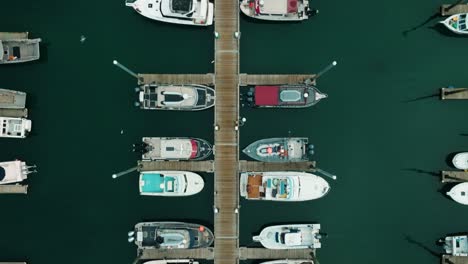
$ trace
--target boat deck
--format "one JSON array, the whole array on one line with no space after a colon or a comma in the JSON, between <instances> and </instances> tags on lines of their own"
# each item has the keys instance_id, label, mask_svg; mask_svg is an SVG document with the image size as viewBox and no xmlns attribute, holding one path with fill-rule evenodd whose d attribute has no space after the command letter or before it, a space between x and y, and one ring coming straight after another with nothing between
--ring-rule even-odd
<instances>
[{"instance_id":1,"label":"boat deck","mask_svg":"<svg viewBox=\"0 0 468 264\"><path fill-rule=\"evenodd\" d=\"M440 14L443 16L449 16L460 13L468 13L468 4L459 4L449 9L447 9L453 5L450 4L445 4L440 7Z\"/></svg>"},{"instance_id":2,"label":"boat deck","mask_svg":"<svg viewBox=\"0 0 468 264\"><path fill-rule=\"evenodd\" d=\"M468 99L468 88L441 88L441 100L446 100L451 99L453 100Z\"/></svg>"},{"instance_id":3,"label":"boat deck","mask_svg":"<svg viewBox=\"0 0 468 264\"><path fill-rule=\"evenodd\" d=\"M0 108L0 116L3 117L13 117L18 118L27 117L28 115L28 111L26 108L22 109L12 109Z\"/></svg>"},{"instance_id":4,"label":"boat deck","mask_svg":"<svg viewBox=\"0 0 468 264\"><path fill-rule=\"evenodd\" d=\"M22 185L17 184L13 185L0 185L0 194L27 194L28 185Z\"/></svg>"},{"instance_id":5,"label":"boat deck","mask_svg":"<svg viewBox=\"0 0 468 264\"><path fill-rule=\"evenodd\" d=\"M443 183L450 182L463 182L468 181L468 172L464 171L442 171L441 174L441 180Z\"/></svg>"}]
</instances>

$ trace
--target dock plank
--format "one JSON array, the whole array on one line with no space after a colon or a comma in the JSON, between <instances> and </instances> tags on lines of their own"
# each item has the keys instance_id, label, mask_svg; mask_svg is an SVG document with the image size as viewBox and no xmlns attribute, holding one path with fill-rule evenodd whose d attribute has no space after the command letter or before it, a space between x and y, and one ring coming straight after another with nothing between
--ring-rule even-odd
<instances>
[{"instance_id":1,"label":"dock plank","mask_svg":"<svg viewBox=\"0 0 468 264\"><path fill-rule=\"evenodd\" d=\"M20 118L24 117L24 118L28 116L28 111L26 108L22 109L14 109L0 108L0 116L3 117L11 117Z\"/></svg>"},{"instance_id":2,"label":"dock plank","mask_svg":"<svg viewBox=\"0 0 468 264\"><path fill-rule=\"evenodd\" d=\"M442 180L440 180L444 183L449 182L463 182L468 181L468 172L464 171L442 171L441 174Z\"/></svg>"},{"instance_id":3,"label":"dock plank","mask_svg":"<svg viewBox=\"0 0 468 264\"><path fill-rule=\"evenodd\" d=\"M21 185L18 184L14 185L0 185L0 194L27 194L28 185Z\"/></svg>"},{"instance_id":4,"label":"dock plank","mask_svg":"<svg viewBox=\"0 0 468 264\"><path fill-rule=\"evenodd\" d=\"M214 257L214 252L213 248L202 248L198 249L176 249L172 250L158 249L150 249L138 250L138 258L142 260L157 259L205 259L212 260Z\"/></svg>"},{"instance_id":5,"label":"dock plank","mask_svg":"<svg viewBox=\"0 0 468 264\"><path fill-rule=\"evenodd\" d=\"M441 100L449 100L447 99L457 100L468 99L468 88L441 88Z\"/></svg>"},{"instance_id":6,"label":"dock plank","mask_svg":"<svg viewBox=\"0 0 468 264\"><path fill-rule=\"evenodd\" d=\"M214 161L210 160L205 161L138 161L138 171L151 171L172 170L186 171L201 172L214 172Z\"/></svg>"},{"instance_id":7,"label":"dock plank","mask_svg":"<svg viewBox=\"0 0 468 264\"><path fill-rule=\"evenodd\" d=\"M252 259L312 259L315 254L315 249L295 249L275 250L263 248L251 248L241 247L239 250L239 257L241 260Z\"/></svg>"},{"instance_id":8,"label":"dock plank","mask_svg":"<svg viewBox=\"0 0 468 264\"><path fill-rule=\"evenodd\" d=\"M245 74L240 74L240 86L255 85L272 85L293 84L304 83L308 79L313 79L315 76L315 74L247 74L243 73Z\"/></svg>"},{"instance_id":9,"label":"dock plank","mask_svg":"<svg viewBox=\"0 0 468 264\"><path fill-rule=\"evenodd\" d=\"M455 14L464 13L468 13L468 4L460 4L453 7L448 10L446 9L452 6L451 4L445 4L440 7L440 12L442 16L450 16Z\"/></svg>"},{"instance_id":10,"label":"dock plank","mask_svg":"<svg viewBox=\"0 0 468 264\"><path fill-rule=\"evenodd\" d=\"M307 171L311 172L315 171L316 163L315 161L299 162L286 162L280 163L268 162L264 162L250 161L241 160L239 163L239 170L242 172L256 172L279 171Z\"/></svg>"},{"instance_id":11,"label":"dock plank","mask_svg":"<svg viewBox=\"0 0 468 264\"><path fill-rule=\"evenodd\" d=\"M441 262L441 264L468 264L468 257L460 256L442 255Z\"/></svg>"},{"instance_id":12,"label":"dock plank","mask_svg":"<svg viewBox=\"0 0 468 264\"><path fill-rule=\"evenodd\" d=\"M0 40L7 40L24 39L28 39L28 32L0 32Z\"/></svg>"}]
</instances>

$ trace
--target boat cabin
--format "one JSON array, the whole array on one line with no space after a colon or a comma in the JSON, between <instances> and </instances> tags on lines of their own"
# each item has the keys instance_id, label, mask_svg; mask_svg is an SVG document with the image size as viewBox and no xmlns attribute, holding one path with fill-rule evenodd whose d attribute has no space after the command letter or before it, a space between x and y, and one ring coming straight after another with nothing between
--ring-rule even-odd
<instances>
[{"instance_id":1,"label":"boat cabin","mask_svg":"<svg viewBox=\"0 0 468 264\"><path fill-rule=\"evenodd\" d=\"M141 179L140 186L141 184L141 192L148 193L171 193L178 192L180 183L178 177L167 176L162 174L148 173L143 173Z\"/></svg>"},{"instance_id":2,"label":"boat cabin","mask_svg":"<svg viewBox=\"0 0 468 264\"><path fill-rule=\"evenodd\" d=\"M1 130L0 131L0 137L25 138L28 131L30 130L30 121L25 119L19 118L14 118L0 117Z\"/></svg>"},{"instance_id":3,"label":"boat cabin","mask_svg":"<svg viewBox=\"0 0 468 264\"><path fill-rule=\"evenodd\" d=\"M266 15L281 16L285 16L289 14L294 14L298 12L298 0L255 0L251 2L249 7L254 8L256 16L260 14Z\"/></svg>"},{"instance_id":4,"label":"boat cabin","mask_svg":"<svg viewBox=\"0 0 468 264\"><path fill-rule=\"evenodd\" d=\"M250 174L248 176L246 188L247 190L247 199L256 199L279 200L286 200L292 198L292 186L293 184L291 179L284 177L264 177L260 174Z\"/></svg>"},{"instance_id":5,"label":"boat cabin","mask_svg":"<svg viewBox=\"0 0 468 264\"><path fill-rule=\"evenodd\" d=\"M467 14L460 14L460 15L453 17L449 22L450 26L451 26L455 29L460 31L467 32L468 34L467 22L466 24Z\"/></svg>"}]
</instances>

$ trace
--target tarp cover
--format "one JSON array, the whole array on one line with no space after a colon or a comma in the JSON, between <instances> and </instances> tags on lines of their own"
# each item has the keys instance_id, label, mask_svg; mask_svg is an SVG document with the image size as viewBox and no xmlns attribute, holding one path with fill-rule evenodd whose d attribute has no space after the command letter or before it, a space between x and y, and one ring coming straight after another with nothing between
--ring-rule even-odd
<instances>
[{"instance_id":1,"label":"tarp cover","mask_svg":"<svg viewBox=\"0 0 468 264\"><path fill-rule=\"evenodd\" d=\"M279 99L279 86L256 86L255 89L255 104L258 106L274 106L278 105Z\"/></svg>"}]
</instances>

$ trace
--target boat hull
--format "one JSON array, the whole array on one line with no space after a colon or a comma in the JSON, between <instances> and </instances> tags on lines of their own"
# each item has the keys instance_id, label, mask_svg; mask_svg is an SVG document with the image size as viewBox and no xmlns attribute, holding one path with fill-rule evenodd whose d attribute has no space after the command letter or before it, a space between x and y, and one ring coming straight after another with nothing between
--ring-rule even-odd
<instances>
[{"instance_id":1,"label":"boat hull","mask_svg":"<svg viewBox=\"0 0 468 264\"><path fill-rule=\"evenodd\" d=\"M215 90L212 88L207 86L191 84L189 85L166 85L149 84L139 87L139 101L138 103L141 109L150 110L161 110L184 111L198 111L207 109L213 107L215 102Z\"/></svg>"},{"instance_id":2,"label":"boat hull","mask_svg":"<svg viewBox=\"0 0 468 264\"><path fill-rule=\"evenodd\" d=\"M463 152L455 155L452 161L453 164L455 168L462 170L468 170L468 152Z\"/></svg>"},{"instance_id":3,"label":"boat hull","mask_svg":"<svg viewBox=\"0 0 468 264\"><path fill-rule=\"evenodd\" d=\"M313 260L309 259L285 259L281 260L276 260L259 263L262 264L314 264Z\"/></svg>"},{"instance_id":4,"label":"boat hull","mask_svg":"<svg viewBox=\"0 0 468 264\"><path fill-rule=\"evenodd\" d=\"M3 56L0 60L0 64L12 64L28 62L40 59L40 51L39 44L41 41L40 37L37 39L18 39L0 40L0 49L3 50Z\"/></svg>"},{"instance_id":5,"label":"boat hull","mask_svg":"<svg viewBox=\"0 0 468 264\"><path fill-rule=\"evenodd\" d=\"M0 89L0 108L5 109L24 109L26 104L26 93L12 90L4 89Z\"/></svg>"},{"instance_id":6,"label":"boat hull","mask_svg":"<svg viewBox=\"0 0 468 264\"><path fill-rule=\"evenodd\" d=\"M186 138L180 137L176 138L162 137L144 137L141 144L133 151L138 151L142 153L142 159L145 160L204 160L212 154L212 145L205 140L197 138Z\"/></svg>"},{"instance_id":7,"label":"boat hull","mask_svg":"<svg viewBox=\"0 0 468 264\"><path fill-rule=\"evenodd\" d=\"M27 136L31 131L32 125L32 121L27 119L21 118L0 117L0 122L5 130L0 130L0 137L11 138L26 138Z\"/></svg>"},{"instance_id":8,"label":"boat hull","mask_svg":"<svg viewBox=\"0 0 468 264\"><path fill-rule=\"evenodd\" d=\"M251 158L259 161L266 162L292 162L307 161L308 159L307 149L308 139L306 138L271 138L267 139L264 139L254 142L248 146L242 152L247 155Z\"/></svg>"},{"instance_id":9,"label":"boat hull","mask_svg":"<svg viewBox=\"0 0 468 264\"><path fill-rule=\"evenodd\" d=\"M444 25L451 31L457 34L467 35L468 31L466 27L466 17L468 16L468 12L464 14L457 14L453 15L442 21L439 22ZM463 25L464 29L461 29L462 25ZM461 21L463 21L463 22L461 25Z\"/></svg>"},{"instance_id":10,"label":"boat hull","mask_svg":"<svg viewBox=\"0 0 468 264\"><path fill-rule=\"evenodd\" d=\"M293 224L291 225L280 225L272 226L264 228L258 236L254 236L253 239L254 241L259 242L266 248L271 249L296 249L317 248L321 247L319 230L320 232L320 224Z\"/></svg>"},{"instance_id":11,"label":"boat hull","mask_svg":"<svg viewBox=\"0 0 468 264\"><path fill-rule=\"evenodd\" d=\"M459 203L464 205L468 205L468 182L464 182L456 185L446 194L449 196L455 201Z\"/></svg>"},{"instance_id":12,"label":"boat hull","mask_svg":"<svg viewBox=\"0 0 468 264\"><path fill-rule=\"evenodd\" d=\"M213 242L214 236L211 230L204 226L196 224L179 222L145 222L136 224L132 236L134 236L134 241L137 246L142 249L188 249L209 247Z\"/></svg>"},{"instance_id":13,"label":"boat hull","mask_svg":"<svg viewBox=\"0 0 468 264\"><path fill-rule=\"evenodd\" d=\"M326 195L330 191L330 186L327 181L320 177L310 173L299 172L276 171L278 172L247 172L241 174L240 183L240 196L250 200L261 200L287 202L293 202L313 200L318 199ZM282 187L287 185L287 188Z\"/></svg>"},{"instance_id":14,"label":"boat hull","mask_svg":"<svg viewBox=\"0 0 468 264\"><path fill-rule=\"evenodd\" d=\"M196 173L184 171L145 171L140 174L139 185L140 194L150 196L164 196L171 197L190 196L198 193L204 188L204 182L202 177Z\"/></svg>"},{"instance_id":15,"label":"boat hull","mask_svg":"<svg viewBox=\"0 0 468 264\"><path fill-rule=\"evenodd\" d=\"M300 21L305 20L309 18L309 4L307 0L297 1L289 1L285 0L277 1L273 4L275 6L273 13L269 13L266 7L264 8L260 6L261 0L242 0L240 4L240 9L243 14L252 18L269 21L288 22ZM288 13L287 8L282 10L278 10L278 5L284 5L284 8L292 2L295 2L297 6L296 12ZM274 2L270 0L262 0L264 1L268 1L267 6L270 2L272 3Z\"/></svg>"},{"instance_id":16,"label":"boat hull","mask_svg":"<svg viewBox=\"0 0 468 264\"><path fill-rule=\"evenodd\" d=\"M246 101L253 101L255 107L266 108L303 108L310 107L318 103L320 100L328 97L326 94L322 93L314 86L302 85L283 85L279 86L256 86L250 91L253 95L251 100L248 96Z\"/></svg>"}]
</instances>

